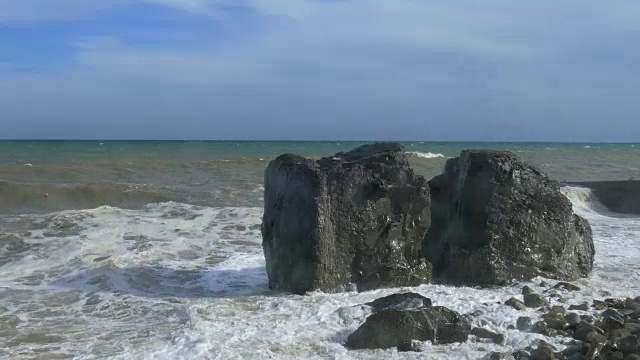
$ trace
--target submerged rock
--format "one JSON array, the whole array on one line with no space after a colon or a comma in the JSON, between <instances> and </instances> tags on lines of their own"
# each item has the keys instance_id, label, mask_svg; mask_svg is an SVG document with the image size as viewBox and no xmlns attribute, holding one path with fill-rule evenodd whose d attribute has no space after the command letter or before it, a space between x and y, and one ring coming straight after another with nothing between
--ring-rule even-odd
<instances>
[{"instance_id":1,"label":"submerged rock","mask_svg":"<svg viewBox=\"0 0 640 360\"><path fill-rule=\"evenodd\" d=\"M345 346L350 349L385 349L397 347L399 351L410 351L414 348L413 341L431 341L435 344L444 344L467 341L471 328L470 324L458 313L443 307L436 306L427 308L406 310L394 308L383 310L368 317L364 324L348 337Z\"/></svg>"},{"instance_id":2,"label":"submerged rock","mask_svg":"<svg viewBox=\"0 0 640 360\"><path fill-rule=\"evenodd\" d=\"M428 184L423 177L415 175L400 144L382 143L362 146L348 152L318 160L314 160L291 154L281 155L271 162L265 172L265 196L262 232L263 245L270 288L301 293L318 289L330 292L342 291L352 282L360 290L399 286L412 286L431 282L431 266L422 256L420 250L422 241L430 225L430 201Z\"/></svg>"},{"instance_id":3,"label":"submerged rock","mask_svg":"<svg viewBox=\"0 0 640 360\"><path fill-rule=\"evenodd\" d=\"M509 300L505 301L505 305L510 306L517 310L522 310L526 309L526 305L521 301L515 298L510 298Z\"/></svg>"},{"instance_id":4,"label":"submerged rock","mask_svg":"<svg viewBox=\"0 0 640 360\"><path fill-rule=\"evenodd\" d=\"M537 308L542 307L548 305L547 301L545 300L543 296L537 293L529 293L524 296L524 304L528 307L533 308Z\"/></svg>"},{"instance_id":5,"label":"submerged rock","mask_svg":"<svg viewBox=\"0 0 640 360\"><path fill-rule=\"evenodd\" d=\"M560 186L535 168L522 162L513 153L484 150L464 150L459 157L447 161L444 174L436 177L429 182L432 204L432 223L423 245L423 252L434 268L434 275L448 282L476 285L501 285L517 281L529 280L537 276L562 280L570 280L586 276L591 272L595 252L589 222L573 213L571 202L560 192Z\"/></svg>"}]
</instances>

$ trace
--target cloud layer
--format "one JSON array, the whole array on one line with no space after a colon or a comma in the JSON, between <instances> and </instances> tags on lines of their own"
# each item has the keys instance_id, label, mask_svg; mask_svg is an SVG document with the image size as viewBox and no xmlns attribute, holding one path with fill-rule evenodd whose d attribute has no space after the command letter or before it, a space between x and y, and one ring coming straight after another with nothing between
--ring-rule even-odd
<instances>
[{"instance_id":1,"label":"cloud layer","mask_svg":"<svg viewBox=\"0 0 640 360\"><path fill-rule=\"evenodd\" d=\"M631 135L640 133L640 107L634 99L640 84L640 50L631 45L640 41L640 3L632 0L609 3L587 0L578 6L546 0L528 4L502 0L475 1L291 0L121 0L99 1L61 0L0 0L0 36L6 37L8 59L0 58L0 116L7 123L5 137L147 138L338 139L504 140L595 141L638 141Z\"/></svg>"}]
</instances>

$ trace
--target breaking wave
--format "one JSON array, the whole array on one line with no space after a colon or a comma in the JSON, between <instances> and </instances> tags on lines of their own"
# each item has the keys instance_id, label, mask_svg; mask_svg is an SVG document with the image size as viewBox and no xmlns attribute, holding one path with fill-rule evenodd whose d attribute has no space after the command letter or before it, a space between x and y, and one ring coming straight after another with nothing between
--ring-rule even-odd
<instances>
[{"instance_id":1,"label":"breaking wave","mask_svg":"<svg viewBox=\"0 0 640 360\"><path fill-rule=\"evenodd\" d=\"M408 152L406 153L410 156L413 156L421 158L429 159L440 158L446 158L446 156L440 153L433 153L429 152L425 153L421 152Z\"/></svg>"}]
</instances>

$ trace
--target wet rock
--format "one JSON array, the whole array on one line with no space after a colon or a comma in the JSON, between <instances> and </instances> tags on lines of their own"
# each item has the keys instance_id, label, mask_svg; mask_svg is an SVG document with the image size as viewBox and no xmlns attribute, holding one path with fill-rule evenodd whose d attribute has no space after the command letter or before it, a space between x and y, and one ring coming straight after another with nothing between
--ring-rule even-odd
<instances>
[{"instance_id":1,"label":"wet rock","mask_svg":"<svg viewBox=\"0 0 640 360\"><path fill-rule=\"evenodd\" d=\"M614 343L614 347L622 352L626 355L635 354L640 354L640 345L639 341L638 336L634 335L629 335L618 340Z\"/></svg>"},{"instance_id":2,"label":"wet rock","mask_svg":"<svg viewBox=\"0 0 640 360\"><path fill-rule=\"evenodd\" d=\"M522 289L522 295L526 295L534 292L534 290L528 286L524 286Z\"/></svg>"},{"instance_id":3,"label":"wet rock","mask_svg":"<svg viewBox=\"0 0 640 360\"><path fill-rule=\"evenodd\" d=\"M543 307L544 306L548 305L547 301L545 300L543 296L537 293L531 293L524 296L524 303L526 307L535 308Z\"/></svg>"},{"instance_id":4,"label":"wet rock","mask_svg":"<svg viewBox=\"0 0 640 360\"><path fill-rule=\"evenodd\" d=\"M571 280L584 277L591 272L595 250L593 244L590 226L586 220L573 213L571 202L560 192L560 186L535 168L521 161L515 154L508 152L481 150L464 150L458 158L447 160L444 173L429 181L432 204L432 225L428 232L423 245L424 254L434 267L434 275L451 283L475 285L501 285L518 281L526 281L538 276L562 280Z\"/></svg>"},{"instance_id":5,"label":"wet rock","mask_svg":"<svg viewBox=\"0 0 640 360\"><path fill-rule=\"evenodd\" d=\"M581 288L573 284L566 282L559 282L553 287L556 289L564 289L568 291L579 291L582 289Z\"/></svg>"},{"instance_id":6,"label":"wet rock","mask_svg":"<svg viewBox=\"0 0 640 360\"><path fill-rule=\"evenodd\" d=\"M511 298L505 302L505 306L506 305L510 306L517 310L522 310L526 309L526 305L521 301L515 298Z\"/></svg>"},{"instance_id":7,"label":"wet rock","mask_svg":"<svg viewBox=\"0 0 640 360\"><path fill-rule=\"evenodd\" d=\"M568 358L574 355L582 352L583 346L581 345L572 345L567 347L562 351L562 353L563 355Z\"/></svg>"},{"instance_id":8,"label":"wet rock","mask_svg":"<svg viewBox=\"0 0 640 360\"><path fill-rule=\"evenodd\" d=\"M567 323L569 328L575 328L582 320L580 316L576 313L569 313L565 315L565 320Z\"/></svg>"},{"instance_id":9,"label":"wet rock","mask_svg":"<svg viewBox=\"0 0 640 360\"><path fill-rule=\"evenodd\" d=\"M348 337L345 346L350 349L384 349L397 347L399 351L410 351L412 347L412 341L431 341L436 344L445 344L466 341L471 331L471 326L460 314L443 307L436 306L421 309L405 310L392 308L380 311L368 317L364 324Z\"/></svg>"},{"instance_id":10,"label":"wet rock","mask_svg":"<svg viewBox=\"0 0 640 360\"><path fill-rule=\"evenodd\" d=\"M431 268L421 253L421 244L430 225L430 200L428 182L413 172L401 145L382 143L362 146L348 152L317 160L308 159L298 155L284 154L271 161L265 172L264 211L262 229L263 247L270 288L301 294L318 289L328 292L343 291L348 284L355 283L360 291L385 287L410 286L428 283L431 279Z\"/></svg>"},{"instance_id":11,"label":"wet rock","mask_svg":"<svg viewBox=\"0 0 640 360\"><path fill-rule=\"evenodd\" d=\"M508 353L505 353L493 352L482 358L485 360L516 360L516 358L512 355Z\"/></svg>"},{"instance_id":12,"label":"wet rock","mask_svg":"<svg viewBox=\"0 0 640 360\"><path fill-rule=\"evenodd\" d=\"M628 355L628 356L623 359L625 360L640 360L640 354L632 354Z\"/></svg>"},{"instance_id":13,"label":"wet rock","mask_svg":"<svg viewBox=\"0 0 640 360\"><path fill-rule=\"evenodd\" d=\"M567 323L565 319L563 314L558 313L554 312L549 312L543 316L546 326L552 329L561 330L565 329L567 327Z\"/></svg>"},{"instance_id":14,"label":"wet rock","mask_svg":"<svg viewBox=\"0 0 640 360\"><path fill-rule=\"evenodd\" d=\"M599 358L603 347L603 343L593 342L588 345L588 350L585 356L585 359L594 360Z\"/></svg>"},{"instance_id":15,"label":"wet rock","mask_svg":"<svg viewBox=\"0 0 640 360\"><path fill-rule=\"evenodd\" d=\"M512 353L513 357L517 360L529 360L531 355L531 353L524 350L519 350L517 351Z\"/></svg>"},{"instance_id":16,"label":"wet rock","mask_svg":"<svg viewBox=\"0 0 640 360\"><path fill-rule=\"evenodd\" d=\"M600 327L607 332L608 332L623 328L625 324L624 316L614 309L606 309L601 315L603 319L601 323Z\"/></svg>"},{"instance_id":17,"label":"wet rock","mask_svg":"<svg viewBox=\"0 0 640 360\"><path fill-rule=\"evenodd\" d=\"M577 310L584 311L588 311L589 309L589 305L586 303L582 303L584 304L576 305L570 305L569 308L570 311Z\"/></svg>"},{"instance_id":18,"label":"wet rock","mask_svg":"<svg viewBox=\"0 0 640 360\"><path fill-rule=\"evenodd\" d=\"M607 305L605 306L616 309L625 309L625 300L621 299L608 298L603 302Z\"/></svg>"},{"instance_id":19,"label":"wet rock","mask_svg":"<svg viewBox=\"0 0 640 360\"><path fill-rule=\"evenodd\" d=\"M527 331L531 329L533 325L533 320L529 317L519 317L517 320L516 325L517 329L521 331Z\"/></svg>"},{"instance_id":20,"label":"wet rock","mask_svg":"<svg viewBox=\"0 0 640 360\"><path fill-rule=\"evenodd\" d=\"M607 303L602 301L596 300L594 300L592 306L594 308L598 310L605 310L609 307Z\"/></svg>"},{"instance_id":21,"label":"wet rock","mask_svg":"<svg viewBox=\"0 0 640 360\"><path fill-rule=\"evenodd\" d=\"M634 299L628 298L626 298L624 303L625 309L636 311L640 309L640 303L636 302Z\"/></svg>"},{"instance_id":22,"label":"wet rock","mask_svg":"<svg viewBox=\"0 0 640 360\"><path fill-rule=\"evenodd\" d=\"M533 360L555 360L556 358L555 354L554 349L549 346L545 344L541 345L532 352L531 353L530 359Z\"/></svg>"},{"instance_id":23,"label":"wet rock","mask_svg":"<svg viewBox=\"0 0 640 360\"><path fill-rule=\"evenodd\" d=\"M432 306L431 300L417 293L408 292L406 293L399 293L380 298L368 303L365 305L371 306L374 313L390 308L411 309L415 309Z\"/></svg>"},{"instance_id":24,"label":"wet rock","mask_svg":"<svg viewBox=\"0 0 640 360\"><path fill-rule=\"evenodd\" d=\"M640 335L640 323L626 323L624 329L631 333L632 334L636 335Z\"/></svg>"},{"instance_id":25,"label":"wet rock","mask_svg":"<svg viewBox=\"0 0 640 360\"><path fill-rule=\"evenodd\" d=\"M484 339L488 339L492 341L497 344L503 344L505 340L504 335L492 332L486 329L477 327L471 330L471 335L473 335L479 338Z\"/></svg>"},{"instance_id":26,"label":"wet rock","mask_svg":"<svg viewBox=\"0 0 640 360\"><path fill-rule=\"evenodd\" d=\"M603 330L595 326L584 321L581 321L577 326L577 328L573 335L574 339L582 341L586 341L590 333L595 332L600 334L604 334Z\"/></svg>"},{"instance_id":27,"label":"wet rock","mask_svg":"<svg viewBox=\"0 0 640 360\"><path fill-rule=\"evenodd\" d=\"M555 335L553 329L548 328L545 322L546 321L538 321L533 324L530 330L530 332L544 335L548 336Z\"/></svg>"},{"instance_id":28,"label":"wet rock","mask_svg":"<svg viewBox=\"0 0 640 360\"><path fill-rule=\"evenodd\" d=\"M584 355L581 353L576 353L571 356L566 358L568 360L584 360L586 359Z\"/></svg>"},{"instance_id":29,"label":"wet rock","mask_svg":"<svg viewBox=\"0 0 640 360\"><path fill-rule=\"evenodd\" d=\"M556 305L554 307L553 305L549 311L550 312L558 314L564 314L566 313L566 309L562 306Z\"/></svg>"}]
</instances>

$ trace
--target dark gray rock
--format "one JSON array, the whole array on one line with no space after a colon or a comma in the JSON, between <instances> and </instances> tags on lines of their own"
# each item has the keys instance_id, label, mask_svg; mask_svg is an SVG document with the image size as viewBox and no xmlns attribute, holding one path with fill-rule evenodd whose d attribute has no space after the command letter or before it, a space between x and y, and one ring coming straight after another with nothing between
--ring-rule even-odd
<instances>
[{"instance_id":1,"label":"dark gray rock","mask_svg":"<svg viewBox=\"0 0 640 360\"><path fill-rule=\"evenodd\" d=\"M516 360L516 358L512 355L508 353L505 353L493 352L486 355L486 356L481 359L485 360Z\"/></svg>"},{"instance_id":2,"label":"dark gray rock","mask_svg":"<svg viewBox=\"0 0 640 360\"><path fill-rule=\"evenodd\" d=\"M639 339L636 335L631 335L620 339L614 344L615 348L622 352L626 355L635 354L640 354L640 344Z\"/></svg>"},{"instance_id":3,"label":"dark gray rock","mask_svg":"<svg viewBox=\"0 0 640 360\"><path fill-rule=\"evenodd\" d=\"M263 245L270 288L302 294L317 289L329 292L343 291L348 284L354 283L360 291L384 287L411 286L429 282L431 278L431 267L422 256L420 250L423 239L430 225L430 201L428 184L425 179L414 174L400 144L376 144L362 146L348 152L318 160L314 160L291 154L284 154L271 161L265 173L264 214L262 227Z\"/></svg>"},{"instance_id":4,"label":"dark gray rock","mask_svg":"<svg viewBox=\"0 0 640 360\"><path fill-rule=\"evenodd\" d=\"M368 303L365 305L371 306L374 313L390 308L409 309L417 309L425 307L431 307L432 303L430 299L418 294L410 292L405 293L399 293L380 298Z\"/></svg>"},{"instance_id":5,"label":"dark gray rock","mask_svg":"<svg viewBox=\"0 0 640 360\"><path fill-rule=\"evenodd\" d=\"M522 310L526 309L526 305L521 301L515 298L511 298L505 302L505 306L506 305L510 306L517 310Z\"/></svg>"},{"instance_id":6,"label":"dark gray rock","mask_svg":"<svg viewBox=\"0 0 640 360\"><path fill-rule=\"evenodd\" d=\"M534 292L534 290L528 286L525 285L522 289L522 295L526 295Z\"/></svg>"},{"instance_id":7,"label":"dark gray rock","mask_svg":"<svg viewBox=\"0 0 640 360\"><path fill-rule=\"evenodd\" d=\"M533 325L533 320L529 317L519 317L517 320L516 325L517 329L521 331L527 331L531 329Z\"/></svg>"},{"instance_id":8,"label":"dark gray rock","mask_svg":"<svg viewBox=\"0 0 640 360\"><path fill-rule=\"evenodd\" d=\"M350 349L384 349L397 347L399 351L410 351L412 341L431 341L436 344L444 344L467 341L471 328L470 324L459 314L446 308L438 306L414 310L388 309L383 310L368 317L364 324L348 337L345 346Z\"/></svg>"},{"instance_id":9,"label":"dark gray rock","mask_svg":"<svg viewBox=\"0 0 640 360\"><path fill-rule=\"evenodd\" d=\"M565 316L565 320L567 323L569 328L575 328L582 320L580 316L576 313L567 313Z\"/></svg>"},{"instance_id":10,"label":"dark gray rock","mask_svg":"<svg viewBox=\"0 0 640 360\"><path fill-rule=\"evenodd\" d=\"M524 350L519 350L517 351L512 353L513 357L517 360L529 360L530 356L531 356L530 352L528 352Z\"/></svg>"},{"instance_id":11,"label":"dark gray rock","mask_svg":"<svg viewBox=\"0 0 640 360\"><path fill-rule=\"evenodd\" d=\"M582 303L584 304L574 305L570 305L569 308L570 311L574 310L587 311L589 310L589 305L586 303Z\"/></svg>"},{"instance_id":12,"label":"dark gray rock","mask_svg":"<svg viewBox=\"0 0 640 360\"><path fill-rule=\"evenodd\" d=\"M544 345L541 345L532 352L530 358L532 360L555 360L556 358L555 354L554 349L549 346L542 344Z\"/></svg>"},{"instance_id":13,"label":"dark gray rock","mask_svg":"<svg viewBox=\"0 0 640 360\"><path fill-rule=\"evenodd\" d=\"M545 299L542 295L535 293L529 293L524 296L524 302L525 306L532 308L537 308L542 307L548 305L547 301Z\"/></svg>"},{"instance_id":14,"label":"dark gray rock","mask_svg":"<svg viewBox=\"0 0 640 360\"><path fill-rule=\"evenodd\" d=\"M562 280L571 280L587 276L591 271L595 252L590 227L587 221L573 213L571 202L560 192L560 185L533 167L522 162L513 153L483 150L464 150L458 158L448 160L443 174L429 181L432 204L432 225L427 234L423 247L424 254L434 267L434 275L450 282L477 285L498 285L527 280L537 276Z\"/></svg>"},{"instance_id":15,"label":"dark gray rock","mask_svg":"<svg viewBox=\"0 0 640 360\"><path fill-rule=\"evenodd\" d=\"M543 318L547 326L548 327L552 329L561 330L565 329L567 327L567 323L565 319L563 314L555 312L549 312L543 316Z\"/></svg>"},{"instance_id":16,"label":"dark gray rock","mask_svg":"<svg viewBox=\"0 0 640 360\"><path fill-rule=\"evenodd\" d=\"M577 286L573 284L566 282L559 282L553 287L556 289L564 289L568 291L578 291L582 290Z\"/></svg>"},{"instance_id":17,"label":"dark gray rock","mask_svg":"<svg viewBox=\"0 0 640 360\"><path fill-rule=\"evenodd\" d=\"M492 341L497 344L504 344L504 342L505 338L503 334L499 334L488 330L483 328L476 327L471 330L471 335L473 335L477 337L478 338L484 339L488 339Z\"/></svg>"},{"instance_id":18,"label":"dark gray rock","mask_svg":"<svg viewBox=\"0 0 640 360\"><path fill-rule=\"evenodd\" d=\"M632 354L628 355L628 356L623 359L625 360L640 360L640 354Z\"/></svg>"}]
</instances>

